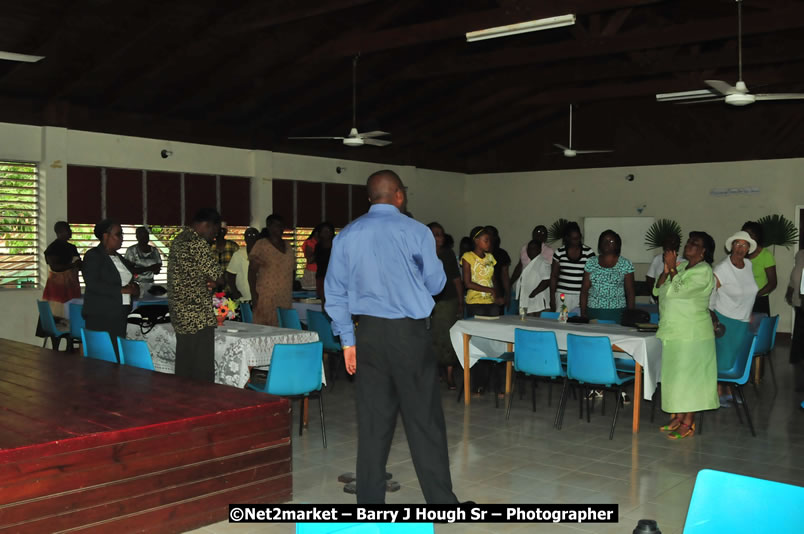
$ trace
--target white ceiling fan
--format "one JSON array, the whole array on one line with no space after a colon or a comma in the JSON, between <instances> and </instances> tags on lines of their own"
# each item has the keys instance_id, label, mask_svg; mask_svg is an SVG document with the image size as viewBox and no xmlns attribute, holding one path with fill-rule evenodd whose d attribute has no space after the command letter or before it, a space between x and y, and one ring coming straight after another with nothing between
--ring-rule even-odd
<instances>
[{"instance_id":1,"label":"white ceiling fan","mask_svg":"<svg viewBox=\"0 0 804 534\"><path fill-rule=\"evenodd\" d=\"M31 55L4 51L0 51L0 60L16 61L23 62L34 63L44 59L45 56Z\"/></svg>"},{"instance_id":2,"label":"white ceiling fan","mask_svg":"<svg viewBox=\"0 0 804 534\"><path fill-rule=\"evenodd\" d=\"M613 152L613 150L578 150L572 148L572 105L570 105L569 112L570 110L569 119L569 142L568 147L554 142L554 146L562 150L565 157L574 157L579 154L602 153L606 153Z\"/></svg>"},{"instance_id":3,"label":"white ceiling fan","mask_svg":"<svg viewBox=\"0 0 804 534\"><path fill-rule=\"evenodd\" d=\"M804 93L778 93L756 94L750 93L743 79L742 72L742 0L736 0L738 17L738 79L734 87L725 81L717 80L704 80L710 88L704 90L657 94L656 99L661 102L672 101L682 103L699 103L714 101L725 101L728 105L739 106L745 106L761 100L785 100L804 99Z\"/></svg>"},{"instance_id":4,"label":"white ceiling fan","mask_svg":"<svg viewBox=\"0 0 804 534\"><path fill-rule=\"evenodd\" d=\"M357 103L356 92L356 71L359 54L353 60L352 78L353 92L352 102L353 106L352 127L346 137L319 136L291 137L287 138L292 140L327 139L342 140L343 144L347 146L354 147L366 145L381 146L385 146L391 144L390 140L376 139L376 137L386 136L391 134L387 132L377 130L363 133L359 132L356 125L356 107Z\"/></svg>"}]
</instances>

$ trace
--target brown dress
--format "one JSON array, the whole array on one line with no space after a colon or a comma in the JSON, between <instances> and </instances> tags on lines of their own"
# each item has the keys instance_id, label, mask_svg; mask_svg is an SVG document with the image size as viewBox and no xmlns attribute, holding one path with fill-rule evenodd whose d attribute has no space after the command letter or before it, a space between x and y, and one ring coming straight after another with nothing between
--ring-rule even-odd
<instances>
[{"instance_id":1,"label":"brown dress","mask_svg":"<svg viewBox=\"0 0 804 534\"><path fill-rule=\"evenodd\" d=\"M295 267L295 256L293 248L285 242L285 253L280 252L268 239L263 238L257 241L249 254L249 263L257 268L256 283L258 298L253 311L254 323L272 326L278 326L276 307L292 308L292 289Z\"/></svg>"}]
</instances>

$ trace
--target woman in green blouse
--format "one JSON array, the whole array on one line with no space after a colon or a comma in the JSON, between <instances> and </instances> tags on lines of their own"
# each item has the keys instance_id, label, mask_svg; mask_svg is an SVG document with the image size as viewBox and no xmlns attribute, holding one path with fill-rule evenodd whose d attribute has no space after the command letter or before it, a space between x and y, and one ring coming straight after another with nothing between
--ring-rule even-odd
<instances>
[{"instance_id":1,"label":"woman in green blouse","mask_svg":"<svg viewBox=\"0 0 804 534\"><path fill-rule=\"evenodd\" d=\"M748 221L743 225L742 230L747 232L757 244L755 251L746 257L751 261L753 274L759 290L756 297L753 309L754 312L761 312L770 315L769 300L769 294L776 288L777 284L776 262L774 257L768 249L764 248L763 233L762 226L758 222Z\"/></svg>"},{"instance_id":2,"label":"woman in green blouse","mask_svg":"<svg viewBox=\"0 0 804 534\"><path fill-rule=\"evenodd\" d=\"M719 408L719 400L717 392L717 365L713 323L708 309L710 296L715 286L713 272L711 267L715 245L713 238L704 232L690 232L684 251L685 264L677 265L677 252L670 250L665 252L663 272L655 283L654 295L659 296L660 320L657 336L662 342L662 365L661 372L662 394L662 410L673 415L670 423L662 427L670 439L682 439L695 435L694 412Z\"/></svg>"}]
</instances>

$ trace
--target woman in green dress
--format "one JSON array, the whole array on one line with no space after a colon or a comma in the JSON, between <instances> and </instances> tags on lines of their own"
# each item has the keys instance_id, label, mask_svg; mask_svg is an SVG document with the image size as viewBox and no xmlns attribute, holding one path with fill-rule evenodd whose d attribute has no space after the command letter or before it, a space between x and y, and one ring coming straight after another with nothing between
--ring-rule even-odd
<instances>
[{"instance_id":1,"label":"woman in green dress","mask_svg":"<svg viewBox=\"0 0 804 534\"><path fill-rule=\"evenodd\" d=\"M660 321L657 337L662 340L662 410L673 415L670 423L662 427L670 439L681 439L695 435L694 412L719 408L717 390L717 363L713 325L708 306L715 282L711 266L715 244L711 236L703 232L690 232L684 251L684 257L688 263L679 265L676 251L665 251L663 272L657 280L652 293L659 297Z\"/></svg>"}]
</instances>

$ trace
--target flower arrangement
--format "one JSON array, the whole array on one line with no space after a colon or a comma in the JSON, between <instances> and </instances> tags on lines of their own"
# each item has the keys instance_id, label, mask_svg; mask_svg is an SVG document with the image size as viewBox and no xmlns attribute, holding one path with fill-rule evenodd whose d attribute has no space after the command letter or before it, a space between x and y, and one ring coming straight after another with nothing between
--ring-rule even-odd
<instances>
[{"instance_id":1,"label":"flower arrangement","mask_svg":"<svg viewBox=\"0 0 804 534\"><path fill-rule=\"evenodd\" d=\"M213 303L215 310L216 317L219 323L221 323L225 320L233 320L235 317L235 312L239 305L238 302L230 298L223 292L217 292L213 294Z\"/></svg>"}]
</instances>

